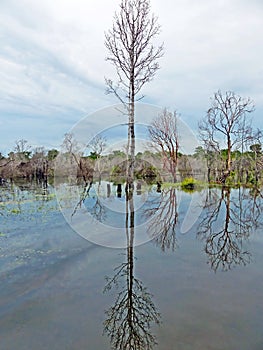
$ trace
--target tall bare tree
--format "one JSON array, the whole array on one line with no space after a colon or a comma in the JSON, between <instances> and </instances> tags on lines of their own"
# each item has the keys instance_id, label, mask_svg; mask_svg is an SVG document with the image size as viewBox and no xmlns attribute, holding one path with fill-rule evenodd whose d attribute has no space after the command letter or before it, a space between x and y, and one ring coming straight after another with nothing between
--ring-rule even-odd
<instances>
[{"instance_id":1,"label":"tall bare tree","mask_svg":"<svg viewBox=\"0 0 263 350\"><path fill-rule=\"evenodd\" d=\"M128 161L127 177L128 187L133 181L133 177L135 157L135 132L134 128L135 116L135 105L136 97L145 83L149 82L154 76L159 67L158 60L163 54L163 45L155 47L153 41L160 31L160 27L155 16L150 13L150 0L121 0L119 13L115 13L114 20L112 28L105 35L105 45L109 54L106 58L116 69L118 79L115 84L111 79L106 79L107 93L114 93L126 108L128 115Z\"/></svg>"},{"instance_id":2,"label":"tall bare tree","mask_svg":"<svg viewBox=\"0 0 263 350\"><path fill-rule=\"evenodd\" d=\"M176 181L176 173L178 160L179 144L179 139L177 123L177 115L176 111L170 112L165 108L160 115L154 119L148 129L150 136L151 141L153 146L156 150L161 151L163 157L164 163L164 167L172 174L174 182Z\"/></svg>"},{"instance_id":3,"label":"tall bare tree","mask_svg":"<svg viewBox=\"0 0 263 350\"><path fill-rule=\"evenodd\" d=\"M227 157L223 180L225 180L231 171L231 165L232 161L231 156L231 152L236 148L243 148L252 134L251 121L247 116L249 113L253 112L255 108L253 102L250 98L244 98L237 95L231 91L227 91L224 95L220 90L216 92L211 100L211 106L208 110L205 117L199 124L199 130L202 141L205 145L206 149L211 150L219 151L221 144L225 143L227 151Z\"/></svg>"}]
</instances>

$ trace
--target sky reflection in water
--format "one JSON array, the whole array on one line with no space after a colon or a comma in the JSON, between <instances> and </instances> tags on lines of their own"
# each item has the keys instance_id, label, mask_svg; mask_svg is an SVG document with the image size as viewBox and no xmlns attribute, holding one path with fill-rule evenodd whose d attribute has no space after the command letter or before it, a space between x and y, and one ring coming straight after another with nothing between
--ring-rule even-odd
<instances>
[{"instance_id":1,"label":"sky reflection in water","mask_svg":"<svg viewBox=\"0 0 263 350\"><path fill-rule=\"evenodd\" d=\"M263 344L262 327L263 322L262 233L262 198L260 193L247 189L224 190L218 189L202 190L202 214L188 233L181 233L180 228L192 196L173 189L166 189L156 195L156 187L148 197L148 205L140 206L140 220L147 222L148 243L138 246L133 245L138 234L136 225L126 233L127 247L123 249L111 249L93 244L77 235L65 221L59 210L51 186L45 191L39 188L22 190L15 185L12 190L1 188L1 246L0 329L1 345L3 349L109 349L111 343L114 349L123 349L125 342L135 349L256 349L261 349ZM91 210L94 199L89 203L87 198L86 209Z\"/></svg>"}]
</instances>

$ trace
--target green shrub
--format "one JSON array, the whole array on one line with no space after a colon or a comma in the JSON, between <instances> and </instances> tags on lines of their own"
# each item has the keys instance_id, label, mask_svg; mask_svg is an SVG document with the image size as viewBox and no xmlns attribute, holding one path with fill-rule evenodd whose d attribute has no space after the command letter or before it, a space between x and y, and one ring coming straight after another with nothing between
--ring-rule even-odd
<instances>
[{"instance_id":1,"label":"green shrub","mask_svg":"<svg viewBox=\"0 0 263 350\"><path fill-rule=\"evenodd\" d=\"M197 180L196 180L192 177L188 177L184 179L181 184L181 189L189 191L193 191L196 187L198 183Z\"/></svg>"}]
</instances>

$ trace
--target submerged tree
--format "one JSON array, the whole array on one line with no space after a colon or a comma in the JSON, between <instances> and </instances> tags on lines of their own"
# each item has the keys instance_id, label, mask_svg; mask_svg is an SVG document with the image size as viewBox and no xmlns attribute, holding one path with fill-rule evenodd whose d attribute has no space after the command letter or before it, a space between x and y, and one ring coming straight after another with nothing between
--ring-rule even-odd
<instances>
[{"instance_id":1,"label":"submerged tree","mask_svg":"<svg viewBox=\"0 0 263 350\"><path fill-rule=\"evenodd\" d=\"M208 110L206 115L199 125L200 136L207 150L217 152L219 153L222 142L226 144L227 154L226 164L224 168L224 173L222 177L222 181L225 182L231 171L232 162L231 153L234 149L240 148L243 150L244 146L252 136L251 120L246 116L250 113L254 111L254 104L250 98L244 98L237 95L231 91L227 91L224 95L220 90L214 94L212 101L211 106Z\"/></svg>"},{"instance_id":2,"label":"submerged tree","mask_svg":"<svg viewBox=\"0 0 263 350\"><path fill-rule=\"evenodd\" d=\"M176 180L176 173L178 160L179 150L179 139L177 123L177 115L176 111L170 112L165 108L162 113L157 117L152 122L148 129L153 147L158 151L162 151L161 152L164 162L164 167L172 174L174 183Z\"/></svg>"},{"instance_id":3,"label":"submerged tree","mask_svg":"<svg viewBox=\"0 0 263 350\"><path fill-rule=\"evenodd\" d=\"M135 105L136 97L144 85L152 79L159 68L158 59L162 57L163 53L163 45L155 47L153 41L160 31L160 27L155 16L150 14L150 0L121 0L119 13L115 13L113 26L105 35L105 45L109 54L106 60L113 64L116 69L118 80L115 84L111 79L106 79L107 93L114 93L126 108L128 115L128 155L127 182L129 186L133 180L135 156L135 132L134 128L135 116Z\"/></svg>"}]
</instances>

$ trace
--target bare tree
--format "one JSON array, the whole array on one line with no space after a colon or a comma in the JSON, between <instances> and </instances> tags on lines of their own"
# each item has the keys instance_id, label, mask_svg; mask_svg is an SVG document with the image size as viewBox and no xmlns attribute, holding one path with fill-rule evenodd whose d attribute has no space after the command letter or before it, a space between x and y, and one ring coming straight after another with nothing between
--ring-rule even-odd
<instances>
[{"instance_id":1,"label":"bare tree","mask_svg":"<svg viewBox=\"0 0 263 350\"><path fill-rule=\"evenodd\" d=\"M232 164L231 153L235 148L243 147L247 140L251 138L252 133L251 120L247 118L247 114L253 112L255 108L253 102L250 98L244 98L237 95L233 91L228 91L224 94L219 90L214 95L211 102L211 106L208 110L206 115L203 120L199 124L199 132L206 149L215 151L219 151L222 143L225 143L227 150L227 158L222 181L224 182L227 177L230 173Z\"/></svg>"},{"instance_id":2,"label":"bare tree","mask_svg":"<svg viewBox=\"0 0 263 350\"><path fill-rule=\"evenodd\" d=\"M81 151L81 147L77 141L75 139L73 133L66 133L64 136L63 144L62 145L62 149L66 156L70 158L70 161L73 166L74 162L77 166L80 166L80 161L82 153Z\"/></svg>"},{"instance_id":3,"label":"bare tree","mask_svg":"<svg viewBox=\"0 0 263 350\"><path fill-rule=\"evenodd\" d=\"M93 173L94 169L91 165L84 162L82 149L84 146L79 143L74 137L73 133L66 133L64 139L62 146L62 153L58 158L57 163L57 167L59 164L64 168L69 165L70 171L74 172L74 168L76 171L77 177L83 178L85 184L87 185L88 183L93 181Z\"/></svg>"},{"instance_id":4,"label":"bare tree","mask_svg":"<svg viewBox=\"0 0 263 350\"><path fill-rule=\"evenodd\" d=\"M102 173L101 166L101 156L106 146L106 138L100 135L96 135L87 146L87 147L91 149L90 156L92 158L96 161L96 170L98 171L99 177L99 182L101 179L101 171Z\"/></svg>"},{"instance_id":5,"label":"bare tree","mask_svg":"<svg viewBox=\"0 0 263 350\"><path fill-rule=\"evenodd\" d=\"M87 147L91 149L91 151L94 155L94 158L99 158L101 155L106 146L106 138L100 135L96 135L87 146Z\"/></svg>"},{"instance_id":6,"label":"bare tree","mask_svg":"<svg viewBox=\"0 0 263 350\"><path fill-rule=\"evenodd\" d=\"M176 173L178 160L179 144L179 140L177 124L177 115L176 111L170 112L165 108L162 113L157 117L153 121L148 129L150 136L151 141L153 146L156 150L161 151L163 158L164 162L164 166L172 175L174 182L176 181Z\"/></svg>"},{"instance_id":7,"label":"bare tree","mask_svg":"<svg viewBox=\"0 0 263 350\"><path fill-rule=\"evenodd\" d=\"M28 141L24 139L21 139L16 141L15 142L14 152L18 155L18 157L21 159L25 158L29 158L31 151L31 147L28 143Z\"/></svg>"},{"instance_id":8,"label":"bare tree","mask_svg":"<svg viewBox=\"0 0 263 350\"><path fill-rule=\"evenodd\" d=\"M15 152L20 153L26 152L30 150L31 146L28 145L28 141L24 139L20 139L20 140L15 141L15 145L14 150Z\"/></svg>"},{"instance_id":9,"label":"bare tree","mask_svg":"<svg viewBox=\"0 0 263 350\"><path fill-rule=\"evenodd\" d=\"M128 115L128 158L127 179L128 187L133 181L133 177L135 157L135 130L134 126L135 118L135 103L136 97L145 83L149 82L154 76L159 67L158 60L163 54L163 45L154 48L153 39L160 33L160 27L157 22L157 17L150 14L150 0L121 0L119 13L115 13L113 26L105 35L105 45L110 55L105 59L113 64L116 69L118 80L116 84L110 79L106 79L107 93L114 93L126 108Z\"/></svg>"}]
</instances>

